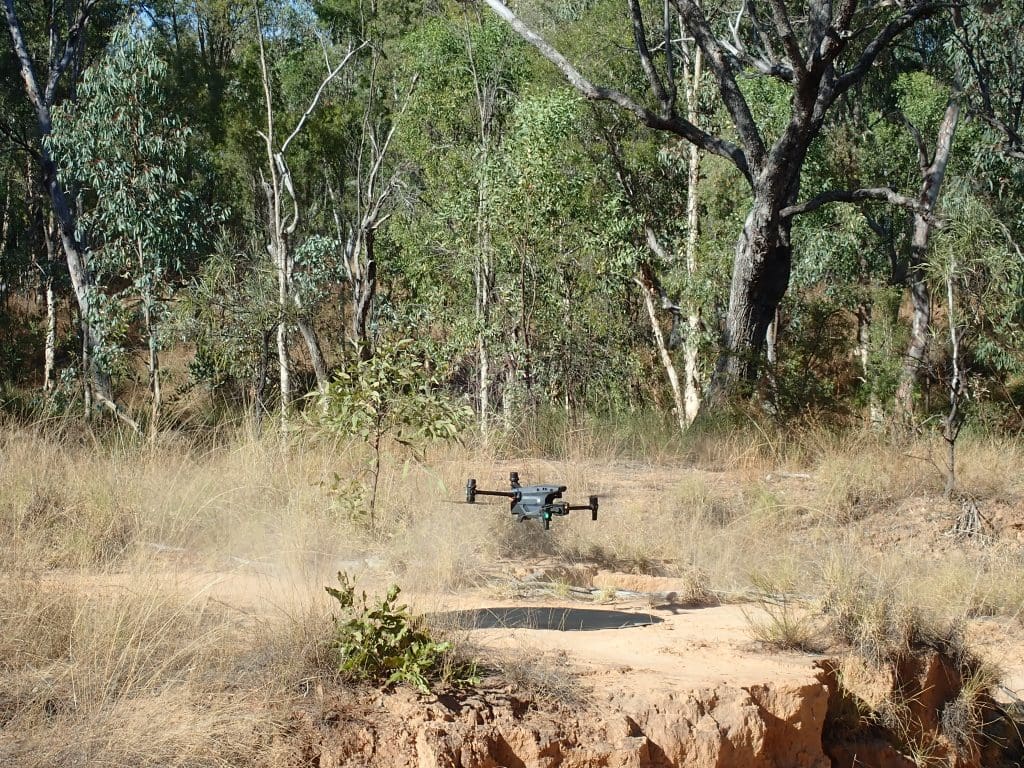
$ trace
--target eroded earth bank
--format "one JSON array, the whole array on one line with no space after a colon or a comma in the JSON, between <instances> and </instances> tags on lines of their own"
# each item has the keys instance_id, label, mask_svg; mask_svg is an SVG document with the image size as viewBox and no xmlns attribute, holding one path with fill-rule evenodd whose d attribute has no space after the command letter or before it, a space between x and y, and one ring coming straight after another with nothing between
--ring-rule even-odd
<instances>
[{"instance_id":1,"label":"eroded earth bank","mask_svg":"<svg viewBox=\"0 0 1024 768\"><path fill-rule=\"evenodd\" d=\"M471 692L450 691L427 697L408 689L365 693L314 691L287 724L286 738L301 746L303 761L323 768L388 767L443 768L647 768L688 767L783 768L957 766L1017 765L1024 754L1007 705L976 694L951 650L922 645L895 667L874 669L837 653L767 652L749 639L750 606L685 607L649 600L606 607L549 599L525 608L521 599L453 613L477 623L470 635L492 658L533 656L533 665L512 672L523 684L489 681Z\"/></svg>"}]
</instances>

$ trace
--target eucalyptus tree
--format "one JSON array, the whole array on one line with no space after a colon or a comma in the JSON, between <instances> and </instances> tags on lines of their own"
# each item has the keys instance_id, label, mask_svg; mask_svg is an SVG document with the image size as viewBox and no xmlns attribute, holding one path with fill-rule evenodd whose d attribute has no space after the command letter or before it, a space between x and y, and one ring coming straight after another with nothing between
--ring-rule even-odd
<instances>
[{"instance_id":1,"label":"eucalyptus tree","mask_svg":"<svg viewBox=\"0 0 1024 768\"><path fill-rule=\"evenodd\" d=\"M580 400L581 381L574 362L592 352L590 340L578 331L588 319L589 283L582 274L593 261L600 242L601 229L592 212L601 208L603 192L597 168L588 165L588 147L580 139L578 127L588 122L588 115L565 89L551 93L523 95L515 104L504 141L491 158L494 164L489 203L494 221L504 222L491 234L494 251L491 266L496 281L494 315L504 358L500 392L505 423L512 424L525 405L533 412L540 401L558 402L568 411Z\"/></svg>"},{"instance_id":2,"label":"eucalyptus tree","mask_svg":"<svg viewBox=\"0 0 1024 768\"><path fill-rule=\"evenodd\" d=\"M88 246L80 237L77 213L65 182L60 177L60 169L46 145L46 139L53 131L53 108L66 98L73 97L76 83L86 63L86 53L91 50L85 33L95 19L99 18L100 43L104 27L124 9L124 5L114 0L70 0L64 3L28 3L16 4L15 0L4 0L4 12L13 54L22 80L24 98L28 102L36 129L21 141L22 147L35 159L50 201L82 323L85 391L87 410L93 397L99 405L124 418L124 410L115 402L109 375L96 364L94 354L99 340L94 279L88 261ZM46 47L45 53L39 53L39 47Z\"/></svg>"},{"instance_id":3,"label":"eucalyptus tree","mask_svg":"<svg viewBox=\"0 0 1024 768\"><path fill-rule=\"evenodd\" d=\"M928 142L916 124L901 114L903 121L914 140L920 176L920 184L917 198L918 206L912 213L909 267L909 285L912 304L911 334L896 395L897 413L906 421L914 414L914 396L929 343L931 315L931 297L927 271L929 244L935 225L939 197L950 160L954 136L960 120L961 108L958 98L950 98L937 125L934 143Z\"/></svg>"},{"instance_id":4,"label":"eucalyptus tree","mask_svg":"<svg viewBox=\"0 0 1024 768\"><path fill-rule=\"evenodd\" d=\"M419 183L417 212L403 219L397 236L406 254L406 279L421 285L416 294L434 316L447 318L451 334L472 339L474 361L465 363L472 368L477 416L482 432L489 432L503 370L500 348L506 340L497 325L498 287L496 233L501 230L503 213L495 201L495 187L502 181L498 156L505 141L509 119L527 74L521 46L504 26L469 9L458 9L448 18L432 18L404 38L400 45L406 68L418 76L418 85L397 137L402 156L413 165ZM472 298L471 317L464 316L460 297Z\"/></svg>"},{"instance_id":5,"label":"eucalyptus tree","mask_svg":"<svg viewBox=\"0 0 1024 768\"><path fill-rule=\"evenodd\" d=\"M408 60L402 47L406 35L423 23L421 6L413 0L402 0L384 4L367 0L316 0L312 7L336 44L348 39L366 40L366 52L357 60L349 97L336 105L332 135L322 137L327 162L318 169L326 195L325 207L330 213L329 228L333 230L340 256L342 295L339 312L347 321L346 336L358 356L365 360L373 355L382 253L379 245L386 227L398 210L409 207L412 164L397 151L396 137L414 99L420 74L418 67Z\"/></svg>"},{"instance_id":6,"label":"eucalyptus tree","mask_svg":"<svg viewBox=\"0 0 1024 768\"><path fill-rule=\"evenodd\" d=\"M85 70L76 101L53 109L53 131L44 144L62 166L61 176L77 189L84 205L78 223L91 242L90 265L105 295L103 304L113 299L123 304L137 304L147 342L147 365L151 398L149 425L151 436L157 432L163 400L160 354L166 310L178 283L181 266L202 244L202 239L213 220L211 213L197 203L187 177L193 165L191 131L175 117L165 91L167 66L157 53L152 40L144 31L126 25L115 32L102 59ZM107 335L108 318L99 317L102 343L97 351L100 361L109 361L116 345Z\"/></svg>"},{"instance_id":7,"label":"eucalyptus tree","mask_svg":"<svg viewBox=\"0 0 1024 768\"><path fill-rule=\"evenodd\" d=\"M294 280L295 264L291 241L300 220L300 201L289 163L289 149L306 128L330 85L366 44L353 41L332 62L329 49L324 49L325 72L289 131L280 128L283 116L275 98L274 73L268 53L267 31L257 9L255 24L259 69L265 115L264 126L256 131L264 143L265 163L260 170L260 183L266 199L267 250L277 272L279 317L277 333L281 418L286 419L291 406L292 394L288 331L289 323L298 315L298 324L308 348L319 388L323 389L328 383L326 364L319 342L311 326L302 315L302 308L297 302Z\"/></svg>"},{"instance_id":8,"label":"eucalyptus tree","mask_svg":"<svg viewBox=\"0 0 1024 768\"><path fill-rule=\"evenodd\" d=\"M1024 40L1024 6L1012 0L971 0L953 7L954 31L948 49L970 114L992 128L998 137L997 148L1008 156L1019 160L1024 159L1024 63L1020 55Z\"/></svg>"},{"instance_id":9,"label":"eucalyptus tree","mask_svg":"<svg viewBox=\"0 0 1024 768\"><path fill-rule=\"evenodd\" d=\"M674 134L730 161L751 187L752 202L736 245L721 354L709 390L714 400L749 387L756 379L767 330L788 287L793 258L791 233L793 217L805 209L799 203L803 167L809 150L832 107L862 81L880 57L900 36L945 6L933 0L916 0L896 5L822 0L800 5L773 0L767 6L743 1L731 12L703 8L696 0L675 0L645 11L639 0L626 2L637 58L648 85L647 96L632 95L618 88L595 84L553 46L499 0L485 2L558 69L574 87L588 99L605 101L629 112L649 128ZM717 136L695 125L680 112L678 94L679 40L688 37L697 41L731 125ZM757 120L742 79L751 74L777 79L789 92L789 109L783 129L773 136ZM828 199L838 200L892 197L892 190L870 189L836 191Z\"/></svg>"}]
</instances>

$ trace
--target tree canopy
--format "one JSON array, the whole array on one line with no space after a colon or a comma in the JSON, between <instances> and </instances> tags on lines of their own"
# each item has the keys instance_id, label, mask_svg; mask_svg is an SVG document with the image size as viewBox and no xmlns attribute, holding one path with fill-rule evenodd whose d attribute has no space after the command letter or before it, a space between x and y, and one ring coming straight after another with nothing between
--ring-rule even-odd
<instances>
[{"instance_id":1,"label":"tree canopy","mask_svg":"<svg viewBox=\"0 0 1024 768\"><path fill-rule=\"evenodd\" d=\"M807 410L920 426L942 409L953 377L978 420L1019 430L1024 406L1024 215L1024 74L1019 61L1020 8L1014 3L739 2L711 8L690 0L501 3L238 0L87 0L58 4L6 0L0 131L0 355L4 401L57 409L100 407L139 429L233 410L292 419L302 410L360 409L353 371L383 370L376 355L416 343L418 377L443 404L469 406L485 433L553 408L571 414L657 410L686 428L697 408L710 417L749 400L777 419Z\"/></svg>"}]
</instances>

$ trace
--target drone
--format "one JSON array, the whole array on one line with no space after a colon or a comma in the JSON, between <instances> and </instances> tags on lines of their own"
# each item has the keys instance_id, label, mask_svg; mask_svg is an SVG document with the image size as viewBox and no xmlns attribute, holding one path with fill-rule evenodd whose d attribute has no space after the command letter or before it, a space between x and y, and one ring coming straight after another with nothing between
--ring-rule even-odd
<instances>
[{"instance_id":1,"label":"drone","mask_svg":"<svg viewBox=\"0 0 1024 768\"><path fill-rule=\"evenodd\" d=\"M566 516L572 511L591 510L591 520L597 521L599 503L597 495L590 495L588 505L572 505L564 501L557 501L568 488L563 485L546 485L520 486L518 472L510 472L510 491L492 491L477 489L476 479L470 478L466 485L466 503L475 504L477 496L492 496L510 498L510 512L516 516L519 523L525 520L542 520L545 531L549 529L552 518L556 516Z\"/></svg>"}]
</instances>

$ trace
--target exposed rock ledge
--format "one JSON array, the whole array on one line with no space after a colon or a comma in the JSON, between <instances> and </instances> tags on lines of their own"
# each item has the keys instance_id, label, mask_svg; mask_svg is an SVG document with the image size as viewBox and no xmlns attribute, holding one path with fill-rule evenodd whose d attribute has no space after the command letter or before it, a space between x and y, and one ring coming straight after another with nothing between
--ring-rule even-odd
<instances>
[{"instance_id":1,"label":"exposed rock ledge","mask_svg":"<svg viewBox=\"0 0 1024 768\"><path fill-rule=\"evenodd\" d=\"M1024 759L1023 727L990 699L981 697L986 732L977 740L955 746L940 723L962 687L950 660L933 650L911 657L884 686L897 686L910 703L907 727L894 736L862 718L867 703L839 684L838 664L822 660L802 679L746 686L728 684L691 690L634 690L623 694L607 684L584 703L540 705L504 689L428 698L403 689L390 694L342 689L330 695L318 690L292 718L281 746L293 755L295 765L335 768L848 768L914 768L915 763L897 748L915 743L932 764L958 768L1020 764Z\"/></svg>"},{"instance_id":2,"label":"exposed rock ledge","mask_svg":"<svg viewBox=\"0 0 1024 768\"><path fill-rule=\"evenodd\" d=\"M761 768L827 768L831 764L821 744L830 691L821 679L810 678L801 684L724 687L650 697L637 693L624 698L608 696L583 708L539 708L508 694L475 695L462 699L444 697L429 704L408 691L382 696L364 706L339 701L323 707L320 718L308 711L293 724L308 745L306 759L322 768L499 768L659 768L663 766Z\"/></svg>"}]
</instances>

